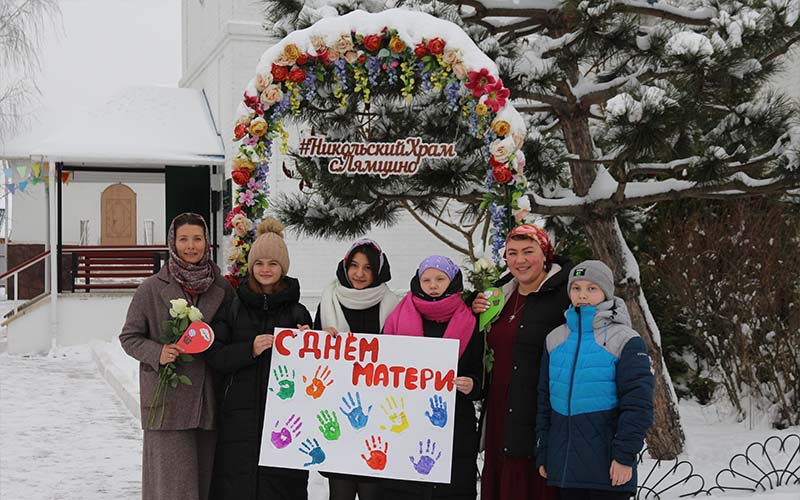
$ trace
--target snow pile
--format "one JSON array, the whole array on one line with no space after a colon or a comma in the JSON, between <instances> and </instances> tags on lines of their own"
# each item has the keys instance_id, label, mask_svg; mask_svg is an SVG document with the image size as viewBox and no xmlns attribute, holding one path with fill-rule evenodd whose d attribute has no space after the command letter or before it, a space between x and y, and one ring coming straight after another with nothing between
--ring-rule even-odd
<instances>
[{"instance_id":1,"label":"snow pile","mask_svg":"<svg viewBox=\"0 0 800 500\"><path fill-rule=\"evenodd\" d=\"M713 55L714 50L710 40L705 36L701 34L689 31L682 31L672 35L667 43L666 48L667 53L673 56L689 56L703 58Z\"/></svg>"}]
</instances>

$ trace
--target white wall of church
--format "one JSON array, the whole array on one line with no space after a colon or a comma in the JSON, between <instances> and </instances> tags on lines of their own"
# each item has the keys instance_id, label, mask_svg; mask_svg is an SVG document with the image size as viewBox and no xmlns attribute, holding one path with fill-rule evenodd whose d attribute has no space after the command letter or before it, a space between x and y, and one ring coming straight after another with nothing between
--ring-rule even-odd
<instances>
[{"instance_id":1,"label":"white wall of church","mask_svg":"<svg viewBox=\"0 0 800 500\"><path fill-rule=\"evenodd\" d=\"M89 245L100 245L101 213L100 198L102 191L112 183L92 183L74 182L62 186L63 227L62 225L63 245L75 245L80 243L80 220L89 220ZM14 194L12 215L11 238L12 243L42 243L48 240L47 227L48 204L43 183ZM154 244L165 245L165 223L164 219L165 195L163 184L147 183L126 183L137 195L137 245L145 244L144 234L145 220L154 220Z\"/></svg>"}]
</instances>

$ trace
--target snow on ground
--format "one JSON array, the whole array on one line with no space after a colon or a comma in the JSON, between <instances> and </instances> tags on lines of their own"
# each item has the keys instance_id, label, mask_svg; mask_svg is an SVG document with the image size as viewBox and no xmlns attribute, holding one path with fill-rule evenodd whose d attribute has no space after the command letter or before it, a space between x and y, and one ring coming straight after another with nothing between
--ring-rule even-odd
<instances>
[{"instance_id":1,"label":"snow on ground","mask_svg":"<svg viewBox=\"0 0 800 500\"><path fill-rule=\"evenodd\" d=\"M132 500L140 498L141 431L138 422L101 374L118 377L113 384L117 391L128 391L138 398L136 383L136 362L124 354L116 341L58 350L56 354L43 357L10 356L6 353L0 354L0 500L104 500L109 499ZM777 432L770 428L762 417L739 423L723 403L704 407L692 402L682 402L680 408L687 439L687 452L680 458L689 460L706 481L706 488L710 487L716 472L727 466L728 459L752 442L761 441L772 435L784 436L800 433L800 427ZM731 497L759 500L797 500L800 496L800 485L757 494L735 493ZM313 472L310 479L309 500L323 500L328 497L324 478ZM640 474L645 474L650 461L640 466ZM677 498L678 493L669 493L661 498ZM120 366L101 366L99 372L96 362Z\"/></svg>"},{"instance_id":2,"label":"snow on ground","mask_svg":"<svg viewBox=\"0 0 800 500\"><path fill-rule=\"evenodd\" d=\"M74 500L105 499L134 500L140 498L141 467L140 462L142 432L106 382L100 378L87 346L63 350L48 357L23 357L0 354L0 495L3 500Z\"/></svg>"}]
</instances>

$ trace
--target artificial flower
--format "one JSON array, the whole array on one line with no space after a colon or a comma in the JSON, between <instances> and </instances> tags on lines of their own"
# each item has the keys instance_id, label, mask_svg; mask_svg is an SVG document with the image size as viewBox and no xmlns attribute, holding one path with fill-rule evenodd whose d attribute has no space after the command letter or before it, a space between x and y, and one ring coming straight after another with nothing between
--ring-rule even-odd
<instances>
[{"instance_id":1,"label":"artificial flower","mask_svg":"<svg viewBox=\"0 0 800 500\"><path fill-rule=\"evenodd\" d=\"M253 191L249 190L245 190L240 193L239 194L238 202L249 207L251 207L255 204L255 200Z\"/></svg>"},{"instance_id":2,"label":"artificial flower","mask_svg":"<svg viewBox=\"0 0 800 500\"><path fill-rule=\"evenodd\" d=\"M511 138L505 138L507 139L493 141L490 146L490 152L496 161L502 163L506 163L509 159L510 155L516 150L516 146Z\"/></svg>"},{"instance_id":3,"label":"artificial flower","mask_svg":"<svg viewBox=\"0 0 800 500\"><path fill-rule=\"evenodd\" d=\"M463 62L459 61L452 65L451 69L452 69L453 73L459 80L463 80L467 77L468 71L467 67L465 66Z\"/></svg>"},{"instance_id":4,"label":"artificial flower","mask_svg":"<svg viewBox=\"0 0 800 500\"><path fill-rule=\"evenodd\" d=\"M274 58L273 63L276 65L286 67L291 66L294 64L295 60L293 60L288 57L284 54L280 54Z\"/></svg>"},{"instance_id":5,"label":"artificial flower","mask_svg":"<svg viewBox=\"0 0 800 500\"><path fill-rule=\"evenodd\" d=\"M250 171L246 168L236 168L232 170L231 176L234 183L241 186L247 183L250 178Z\"/></svg>"},{"instance_id":6,"label":"artificial flower","mask_svg":"<svg viewBox=\"0 0 800 500\"><path fill-rule=\"evenodd\" d=\"M416 57L421 58L429 54L429 50L428 49L424 44L421 43L416 45L414 49L414 53Z\"/></svg>"},{"instance_id":7,"label":"artificial flower","mask_svg":"<svg viewBox=\"0 0 800 500\"><path fill-rule=\"evenodd\" d=\"M273 77L271 73L258 73L256 77L256 88L259 92L263 92L265 88L273 82Z\"/></svg>"},{"instance_id":8,"label":"artificial flower","mask_svg":"<svg viewBox=\"0 0 800 500\"><path fill-rule=\"evenodd\" d=\"M510 91L506 88L503 87L503 83L501 79L497 79L497 81L489 84L484 87L485 95L485 104L492 109L493 113L497 113L501 108L505 106L507 98L510 96Z\"/></svg>"},{"instance_id":9,"label":"artificial flower","mask_svg":"<svg viewBox=\"0 0 800 500\"><path fill-rule=\"evenodd\" d=\"M511 128L509 122L502 120L495 120L492 125L492 130L499 136L504 137L509 133Z\"/></svg>"},{"instance_id":10,"label":"artificial flower","mask_svg":"<svg viewBox=\"0 0 800 500\"><path fill-rule=\"evenodd\" d=\"M296 66L289 71L288 77L292 82L299 83L304 81L306 77L306 71Z\"/></svg>"},{"instance_id":11,"label":"artificial flower","mask_svg":"<svg viewBox=\"0 0 800 500\"><path fill-rule=\"evenodd\" d=\"M226 217L225 223L224 226L226 229L232 229L232 218L236 216L238 214L244 214L244 211L238 206L236 206L230 211Z\"/></svg>"},{"instance_id":12,"label":"artificial flower","mask_svg":"<svg viewBox=\"0 0 800 500\"><path fill-rule=\"evenodd\" d=\"M339 54L345 54L349 51L352 51L354 48L353 42L350 33L346 33L341 35L334 43L332 48L336 50Z\"/></svg>"},{"instance_id":13,"label":"artificial flower","mask_svg":"<svg viewBox=\"0 0 800 500\"><path fill-rule=\"evenodd\" d=\"M406 49L406 44L399 37L395 36L390 39L389 44L389 48L393 53L398 54L402 52Z\"/></svg>"},{"instance_id":14,"label":"artificial flower","mask_svg":"<svg viewBox=\"0 0 800 500\"><path fill-rule=\"evenodd\" d=\"M234 129L234 138L235 140L239 140L243 137L244 137L247 132L248 126L243 123L237 123Z\"/></svg>"},{"instance_id":15,"label":"artificial flower","mask_svg":"<svg viewBox=\"0 0 800 500\"><path fill-rule=\"evenodd\" d=\"M323 36L317 35L312 35L310 38L311 43L317 56L322 56L322 54L327 52L329 48Z\"/></svg>"},{"instance_id":16,"label":"artificial flower","mask_svg":"<svg viewBox=\"0 0 800 500\"><path fill-rule=\"evenodd\" d=\"M262 100L269 106L276 103L281 101L283 98L283 92L280 86L276 84L272 84L267 87L262 95Z\"/></svg>"},{"instance_id":17,"label":"artificial flower","mask_svg":"<svg viewBox=\"0 0 800 500\"><path fill-rule=\"evenodd\" d=\"M475 111L478 116L483 116L487 114L488 112L488 106L482 103L478 103L476 106Z\"/></svg>"},{"instance_id":18,"label":"artificial flower","mask_svg":"<svg viewBox=\"0 0 800 500\"><path fill-rule=\"evenodd\" d=\"M482 96L485 92L485 87L490 84L493 84L496 80L494 76L489 73L488 69L483 68L479 71L468 71L469 82L465 84L466 88L472 91L473 97L478 98Z\"/></svg>"},{"instance_id":19,"label":"artificial flower","mask_svg":"<svg viewBox=\"0 0 800 500\"><path fill-rule=\"evenodd\" d=\"M237 156L233 161L232 168L235 169L239 169L241 168L246 169L252 172L255 168L255 164L249 159L241 156Z\"/></svg>"},{"instance_id":20,"label":"artificial flower","mask_svg":"<svg viewBox=\"0 0 800 500\"><path fill-rule=\"evenodd\" d=\"M376 52L380 48L382 40L382 36L377 34L372 34L365 36L362 40L362 44L367 51L371 52Z\"/></svg>"},{"instance_id":21,"label":"artificial flower","mask_svg":"<svg viewBox=\"0 0 800 500\"><path fill-rule=\"evenodd\" d=\"M266 121L263 117L259 117L252 121L248 129L251 136L256 137L260 137L266 134L268 130L268 125Z\"/></svg>"},{"instance_id":22,"label":"artificial flower","mask_svg":"<svg viewBox=\"0 0 800 500\"><path fill-rule=\"evenodd\" d=\"M246 215L242 214L238 214L232 218L232 223L233 227L239 237L244 237L253 227L253 223Z\"/></svg>"},{"instance_id":23,"label":"artificial flower","mask_svg":"<svg viewBox=\"0 0 800 500\"><path fill-rule=\"evenodd\" d=\"M237 262L242 255L241 247L237 246L230 246L226 252L226 261L230 263Z\"/></svg>"},{"instance_id":24,"label":"artificial flower","mask_svg":"<svg viewBox=\"0 0 800 500\"><path fill-rule=\"evenodd\" d=\"M290 43L285 46L283 51L283 55L289 60L290 60L292 64L297 61L298 57L300 56L301 52L300 48L295 44Z\"/></svg>"},{"instance_id":25,"label":"artificial flower","mask_svg":"<svg viewBox=\"0 0 800 500\"><path fill-rule=\"evenodd\" d=\"M288 69L284 66L273 64L271 68L271 73L275 82L280 82L284 81L288 75Z\"/></svg>"},{"instance_id":26,"label":"artificial flower","mask_svg":"<svg viewBox=\"0 0 800 500\"><path fill-rule=\"evenodd\" d=\"M359 53L355 51L351 50L346 52L345 53L344 57L348 64L354 64L358 61L359 57Z\"/></svg>"},{"instance_id":27,"label":"artificial flower","mask_svg":"<svg viewBox=\"0 0 800 500\"><path fill-rule=\"evenodd\" d=\"M427 47L430 52L434 55L440 55L443 53L446 43L445 41L438 37L432 39L427 42Z\"/></svg>"},{"instance_id":28,"label":"artificial flower","mask_svg":"<svg viewBox=\"0 0 800 500\"><path fill-rule=\"evenodd\" d=\"M442 61L447 65L451 66L460 60L460 51L456 49L449 48L444 51L442 58Z\"/></svg>"},{"instance_id":29,"label":"artificial flower","mask_svg":"<svg viewBox=\"0 0 800 500\"><path fill-rule=\"evenodd\" d=\"M297 58L296 63L301 66L306 64L308 60L308 55L304 54L299 54L301 55Z\"/></svg>"},{"instance_id":30,"label":"artificial flower","mask_svg":"<svg viewBox=\"0 0 800 500\"><path fill-rule=\"evenodd\" d=\"M493 176L496 182L501 184L505 184L509 182L512 178L512 174L510 170L506 167L499 166L493 168Z\"/></svg>"}]
</instances>

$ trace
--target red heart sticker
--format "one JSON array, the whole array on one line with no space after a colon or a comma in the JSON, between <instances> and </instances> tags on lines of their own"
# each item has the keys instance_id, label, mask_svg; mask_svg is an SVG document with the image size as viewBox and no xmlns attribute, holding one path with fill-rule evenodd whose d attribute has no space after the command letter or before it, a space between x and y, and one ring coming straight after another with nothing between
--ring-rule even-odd
<instances>
[{"instance_id":1,"label":"red heart sticker","mask_svg":"<svg viewBox=\"0 0 800 500\"><path fill-rule=\"evenodd\" d=\"M213 330L207 323L201 322L193 322L186 329L177 344L183 348L185 354L195 354L203 352L208 349L214 340L214 334Z\"/></svg>"}]
</instances>

